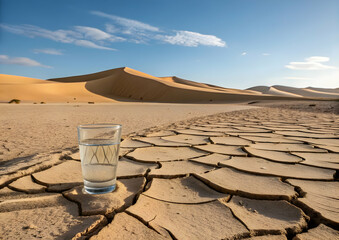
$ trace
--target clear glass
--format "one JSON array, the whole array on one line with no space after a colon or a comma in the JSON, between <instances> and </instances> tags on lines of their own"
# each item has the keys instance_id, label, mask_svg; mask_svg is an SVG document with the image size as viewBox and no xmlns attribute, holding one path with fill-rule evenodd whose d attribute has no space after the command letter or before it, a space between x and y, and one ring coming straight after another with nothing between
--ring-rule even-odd
<instances>
[{"instance_id":1,"label":"clear glass","mask_svg":"<svg viewBox=\"0 0 339 240\"><path fill-rule=\"evenodd\" d=\"M82 125L78 126L78 137L82 170L82 173L84 181L84 190L90 194L99 194L108 193L114 191L116 187L116 174L118 162L120 141L121 141L121 125L117 124L89 124L87 125Z\"/></svg>"}]
</instances>

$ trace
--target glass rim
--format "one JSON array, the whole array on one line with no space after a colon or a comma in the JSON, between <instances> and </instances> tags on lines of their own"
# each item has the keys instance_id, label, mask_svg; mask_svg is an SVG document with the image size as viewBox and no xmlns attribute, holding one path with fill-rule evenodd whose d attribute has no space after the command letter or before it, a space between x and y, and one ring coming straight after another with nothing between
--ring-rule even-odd
<instances>
[{"instance_id":1,"label":"glass rim","mask_svg":"<svg viewBox=\"0 0 339 240\"><path fill-rule=\"evenodd\" d=\"M121 124L105 123L98 123L96 124L86 124L78 125L77 128L80 129L97 129L112 128L121 129L122 125Z\"/></svg>"}]
</instances>

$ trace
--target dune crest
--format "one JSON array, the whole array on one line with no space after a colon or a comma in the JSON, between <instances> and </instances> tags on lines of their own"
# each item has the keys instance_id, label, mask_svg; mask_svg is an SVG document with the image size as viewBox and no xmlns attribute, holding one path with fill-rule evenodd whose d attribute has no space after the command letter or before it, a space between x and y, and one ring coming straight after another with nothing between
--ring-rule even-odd
<instances>
[{"instance_id":1,"label":"dune crest","mask_svg":"<svg viewBox=\"0 0 339 240\"><path fill-rule=\"evenodd\" d=\"M270 87L262 86L255 87L245 90L241 90L221 87L209 84L201 83L183 79L175 76L169 77L156 77L127 67L123 67L90 74L44 80L0 74L0 102L7 102L15 98L25 102L103 102L126 101L137 101L178 103L213 102L234 102L260 100L295 100L321 98L339 98L339 89L338 93L332 89L328 90L313 88L300 89L282 86L274 86Z\"/></svg>"},{"instance_id":2,"label":"dune crest","mask_svg":"<svg viewBox=\"0 0 339 240\"><path fill-rule=\"evenodd\" d=\"M297 97L316 98L324 98L339 99L339 88L334 89L322 88L315 88L311 87L303 88L288 87L288 86L275 85L270 87L268 86L259 86L253 87L246 89L249 90L256 91L256 92L264 94L278 95L291 96Z\"/></svg>"}]
</instances>

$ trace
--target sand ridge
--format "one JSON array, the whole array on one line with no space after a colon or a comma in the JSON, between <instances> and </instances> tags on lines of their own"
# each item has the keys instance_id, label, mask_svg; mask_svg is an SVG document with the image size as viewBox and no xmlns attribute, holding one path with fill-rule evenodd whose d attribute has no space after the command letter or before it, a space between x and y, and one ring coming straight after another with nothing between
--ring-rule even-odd
<instances>
[{"instance_id":1,"label":"sand ridge","mask_svg":"<svg viewBox=\"0 0 339 240\"><path fill-rule=\"evenodd\" d=\"M249 90L255 91L258 93L276 95L300 97L319 98L326 98L339 99L339 90L338 88L334 89L318 88L306 87L308 88L297 88L285 86L277 85L275 85L270 87L268 86L259 86L253 87L246 89Z\"/></svg>"},{"instance_id":2,"label":"sand ridge","mask_svg":"<svg viewBox=\"0 0 339 240\"><path fill-rule=\"evenodd\" d=\"M176 77L156 77L127 67L123 67L90 74L44 80L0 74L0 102L8 102L13 99L18 99L24 102L57 102L61 103L70 102L108 102L125 101L168 102L187 103L214 102L232 102L260 100L295 100L315 98L339 98L339 93L322 91L318 89L297 89L280 86L271 87L267 91L267 87L256 87L246 90L233 89L216 86L209 84L200 83Z\"/></svg>"}]
</instances>

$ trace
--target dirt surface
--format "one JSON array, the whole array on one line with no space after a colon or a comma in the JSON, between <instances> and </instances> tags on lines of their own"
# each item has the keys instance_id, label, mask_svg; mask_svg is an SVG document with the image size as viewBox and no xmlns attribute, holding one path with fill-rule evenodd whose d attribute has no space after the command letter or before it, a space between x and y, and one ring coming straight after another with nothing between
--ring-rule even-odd
<instances>
[{"instance_id":1,"label":"dirt surface","mask_svg":"<svg viewBox=\"0 0 339 240\"><path fill-rule=\"evenodd\" d=\"M42 104L0 104L0 160L5 161L51 151L63 149L77 146L77 125L83 124L102 123L113 123L122 124L123 128L123 136L143 129L197 117L223 112L253 108L253 106L246 105L224 104L171 104L149 103L113 103L109 104Z\"/></svg>"},{"instance_id":2,"label":"dirt surface","mask_svg":"<svg viewBox=\"0 0 339 240\"><path fill-rule=\"evenodd\" d=\"M258 101L254 103L251 105L256 106L268 107L279 108L288 109L302 111L311 112L328 113L339 114L339 101L279 101L275 102L269 101Z\"/></svg>"},{"instance_id":3,"label":"dirt surface","mask_svg":"<svg viewBox=\"0 0 339 240\"><path fill-rule=\"evenodd\" d=\"M337 239L339 223L338 208L339 116L335 114L310 112L273 108L262 108L216 114L177 122L166 126L157 126L129 134L121 144L116 190L108 194L90 195L83 191L80 156L78 151L66 151L60 148L58 152L37 155L24 166L9 160L12 165L6 167L0 166L0 236L6 239L90 239L183 239ZM91 151L92 156L96 155L97 151Z\"/></svg>"}]
</instances>

